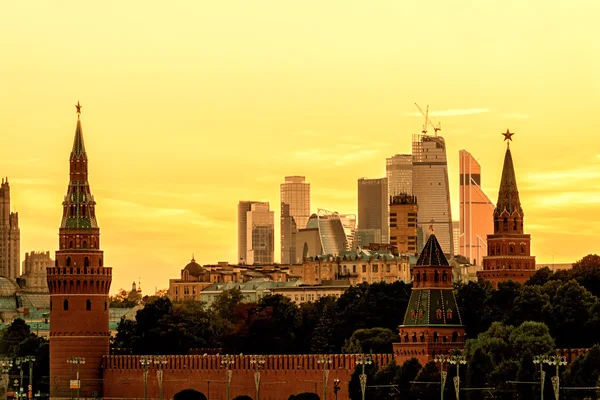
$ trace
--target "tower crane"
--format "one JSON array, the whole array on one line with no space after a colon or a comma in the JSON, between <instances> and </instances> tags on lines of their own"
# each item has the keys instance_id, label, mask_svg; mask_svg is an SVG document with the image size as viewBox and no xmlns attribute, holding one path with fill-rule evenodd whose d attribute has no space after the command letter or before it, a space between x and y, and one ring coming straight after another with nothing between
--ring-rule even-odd
<instances>
[{"instance_id":1,"label":"tower crane","mask_svg":"<svg viewBox=\"0 0 600 400\"><path fill-rule=\"evenodd\" d=\"M428 113L429 106L427 106L425 113L420 106L416 103L415 104L421 113L425 118L425 126L423 129L422 133L425 134L427 133L427 124L429 124L434 130L435 136L437 136L437 132L441 130L441 123L437 121L437 127L434 123Z\"/></svg>"}]
</instances>

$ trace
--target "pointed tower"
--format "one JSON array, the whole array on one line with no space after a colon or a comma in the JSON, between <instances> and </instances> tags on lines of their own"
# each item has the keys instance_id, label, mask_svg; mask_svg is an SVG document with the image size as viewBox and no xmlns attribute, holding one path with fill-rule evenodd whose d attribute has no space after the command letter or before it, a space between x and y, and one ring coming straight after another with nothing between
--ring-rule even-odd
<instances>
[{"instance_id":1,"label":"pointed tower","mask_svg":"<svg viewBox=\"0 0 600 400\"><path fill-rule=\"evenodd\" d=\"M530 235L524 233L524 213L520 202L516 178L510 147L508 141L504 161L497 205L493 212L494 226L494 234L487 236L488 251L487 256L483 257L483 270L478 272L478 278L489 280L496 288L498 283L510 280L521 283L527 281L535 272L535 257L530 255ZM513 132L508 131L504 135L506 140L512 141Z\"/></svg>"},{"instance_id":2,"label":"pointed tower","mask_svg":"<svg viewBox=\"0 0 600 400\"><path fill-rule=\"evenodd\" d=\"M432 231L413 270L413 287L403 323L399 328L400 336L400 342L393 344L395 359L399 365L412 358L417 358L422 365L434 359L435 355L448 354L451 350L464 348L465 332L457 305L453 290L453 272L435 235Z\"/></svg>"},{"instance_id":3,"label":"pointed tower","mask_svg":"<svg viewBox=\"0 0 600 400\"><path fill-rule=\"evenodd\" d=\"M56 251L55 266L47 269L47 280L51 296L50 327L50 399L72 398L73 383L79 380L81 398L90 398L102 395L102 382L101 367L102 357L109 354L109 324L108 295L112 277L112 269L103 266L103 253L100 249L100 233L95 214L95 202L89 187L87 156L84 145L80 117L80 106L78 102L77 109L78 118L73 146L70 156L70 179L66 195L62 204L63 210L61 225L59 229L59 250ZM71 364L75 357L84 358L85 362L78 365Z\"/></svg>"}]
</instances>

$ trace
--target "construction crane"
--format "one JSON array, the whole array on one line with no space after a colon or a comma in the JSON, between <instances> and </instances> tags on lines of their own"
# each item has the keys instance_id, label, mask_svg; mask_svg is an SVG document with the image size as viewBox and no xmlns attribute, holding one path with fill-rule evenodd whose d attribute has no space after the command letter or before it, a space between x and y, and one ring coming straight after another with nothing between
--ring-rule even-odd
<instances>
[{"instance_id":1,"label":"construction crane","mask_svg":"<svg viewBox=\"0 0 600 400\"><path fill-rule=\"evenodd\" d=\"M427 125L429 124L434 130L435 136L437 136L437 132L441 130L441 123L437 122L437 127L432 120L428 113L429 106L427 106L425 113L420 106L416 103L415 104L421 113L425 118L425 124L422 132L423 134L427 134Z\"/></svg>"}]
</instances>

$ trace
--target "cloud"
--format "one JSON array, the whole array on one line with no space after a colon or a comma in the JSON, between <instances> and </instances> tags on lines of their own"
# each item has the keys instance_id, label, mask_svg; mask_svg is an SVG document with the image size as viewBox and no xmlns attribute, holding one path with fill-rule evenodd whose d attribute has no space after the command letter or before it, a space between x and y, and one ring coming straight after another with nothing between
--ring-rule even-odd
<instances>
[{"instance_id":1,"label":"cloud","mask_svg":"<svg viewBox=\"0 0 600 400\"><path fill-rule=\"evenodd\" d=\"M487 108L470 108L468 109L453 109L434 111L429 111L429 116L438 117L446 117L457 116L472 115L476 114L487 113L491 111ZM407 116L413 116L422 117L422 113L408 113Z\"/></svg>"},{"instance_id":2,"label":"cloud","mask_svg":"<svg viewBox=\"0 0 600 400\"><path fill-rule=\"evenodd\" d=\"M526 114L518 113L504 113L506 114L501 114L501 117L509 119L527 119L530 117Z\"/></svg>"}]
</instances>

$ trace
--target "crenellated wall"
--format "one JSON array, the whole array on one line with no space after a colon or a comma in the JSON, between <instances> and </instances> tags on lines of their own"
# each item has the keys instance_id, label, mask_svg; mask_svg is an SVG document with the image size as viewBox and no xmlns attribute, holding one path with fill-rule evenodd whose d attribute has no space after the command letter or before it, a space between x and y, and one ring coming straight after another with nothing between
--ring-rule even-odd
<instances>
[{"instance_id":1,"label":"crenellated wall","mask_svg":"<svg viewBox=\"0 0 600 400\"><path fill-rule=\"evenodd\" d=\"M289 395L304 392L317 392L322 398L323 386L323 364L318 363L325 355L314 354L310 355L276 355L264 356L265 361L260 370L260 400L278 400L287 399ZM164 356L167 362L163 368L163 398L167 399L183 389L192 388L210 395L210 400L225 400L226 369L221 364L222 357L215 355L186 355L184 356ZM143 398L144 385L143 378L143 370L140 356L107 356L103 358L104 398ZM245 394L255 397L254 364L251 363L252 356L248 355L233 356L230 398ZM339 399L348 398L348 383L356 365L357 355L331 355L331 362L328 366L329 372L327 395L329 399L334 399L333 386L334 379L340 379ZM157 368L153 366L148 370L147 387L147 398L159 398L159 392ZM393 354L376 354L371 357L378 367L383 367L393 360Z\"/></svg>"}]
</instances>

